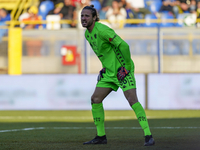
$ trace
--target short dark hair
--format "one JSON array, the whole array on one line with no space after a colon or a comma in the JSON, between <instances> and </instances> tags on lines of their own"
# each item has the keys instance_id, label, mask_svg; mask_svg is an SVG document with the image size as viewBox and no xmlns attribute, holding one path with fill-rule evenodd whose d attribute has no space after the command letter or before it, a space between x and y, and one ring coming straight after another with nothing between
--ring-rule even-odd
<instances>
[{"instance_id":1,"label":"short dark hair","mask_svg":"<svg viewBox=\"0 0 200 150\"><path fill-rule=\"evenodd\" d=\"M95 10L94 5L89 5L91 6L86 6L82 9L89 9L91 12L93 17L97 16L96 17L96 20L94 21L99 21L100 20L96 9Z\"/></svg>"}]
</instances>

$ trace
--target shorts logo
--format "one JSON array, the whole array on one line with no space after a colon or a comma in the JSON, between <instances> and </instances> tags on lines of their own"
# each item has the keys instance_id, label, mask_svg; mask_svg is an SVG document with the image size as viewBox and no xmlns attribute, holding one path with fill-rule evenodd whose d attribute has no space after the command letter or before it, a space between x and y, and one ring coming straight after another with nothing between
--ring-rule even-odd
<instances>
[{"instance_id":1,"label":"shorts logo","mask_svg":"<svg viewBox=\"0 0 200 150\"><path fill-rule=\"evenodd\" d=\"M125 84L127 84L127 80L125 78L122 82L121 80L120 83L121 86L124 85L123 87L124 89L126 87Z\"/></svg>"}]
</instances>

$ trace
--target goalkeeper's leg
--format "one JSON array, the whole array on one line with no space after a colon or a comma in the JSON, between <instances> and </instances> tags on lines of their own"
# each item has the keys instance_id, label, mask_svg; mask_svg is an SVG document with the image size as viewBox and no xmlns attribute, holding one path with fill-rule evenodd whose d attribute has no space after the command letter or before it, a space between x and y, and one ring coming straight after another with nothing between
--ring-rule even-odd
<instances>
[{"instance_id":1,"label":"goalkeeper's leg","mask_svg":"<svg viewBox=\"0 0 200 150\"><path fill-rule=\"evenodd\" d=\"M142 106L138 100L136 92L136 91L135 87L134 89L131 89L124 92L125 96L128 101L130 105L134 111L138 120L140 125L142 128L144 132L145 138L145 144L143 145L147 146L154 145L155 143L154 139L153 138L149 127L148 120L147 120L145 112Z\"/></svg>"},{"instance_id":2,"label":"goalkeeper's leg","mask_svg":"<svg viewBox=\"0 0 200 150\"><path fill-rule=\"evenodd\" d=\"M112 90L111 88L104 88L96 87L95 91L91 99L92 103L92 113L95 125L96 125L97 131L97 136L93 139L90 141L83 143L84 144L106 144L107 142L105 131L104 122L104 110L102 102L103 100Z\"/></svg>"}]
</instances>

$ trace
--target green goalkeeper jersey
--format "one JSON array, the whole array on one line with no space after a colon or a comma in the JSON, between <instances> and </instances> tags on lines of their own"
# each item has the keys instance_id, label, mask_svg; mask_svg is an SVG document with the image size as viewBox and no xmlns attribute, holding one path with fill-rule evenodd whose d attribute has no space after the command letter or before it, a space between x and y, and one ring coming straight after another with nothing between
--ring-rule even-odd
<instances>
[{"instance_id":1,"label":"green goalkeeper jersey","mask_svg":"<svg viewBox=\"0 0 200 150\"><path fill-rule=\"evenodd\" d=\"M130 56L130 52L128 48L128 52L127 50L119 49L119 46L123 40L116 34L114 30L103 24L98 22L95 22L95 25L91 33L87 29L85 32L85 37L91 46L93 50L101 62L103 68L106 68L106 72L107 76L112 77L116 77L118 70L122 66L129 70L132 69L130 70L134 69L134 65L132 60Z\"/></svg>"}]
</instances>

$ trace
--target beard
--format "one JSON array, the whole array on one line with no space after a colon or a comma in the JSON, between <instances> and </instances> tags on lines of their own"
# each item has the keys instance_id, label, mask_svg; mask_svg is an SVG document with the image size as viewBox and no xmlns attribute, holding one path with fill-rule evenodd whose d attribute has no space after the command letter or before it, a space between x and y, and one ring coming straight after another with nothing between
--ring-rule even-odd
<instances>
[{"instance_id":1,"label":"beard","mask_svg":"<svg viewBox=\"0 0 200 150\"><path fill-rule=\"evenodd\" d=\"M89 28L93 23L92 19L91 21L87 22L82 22L82 26L86 28Z\"/></svg>"}]
</instances>

